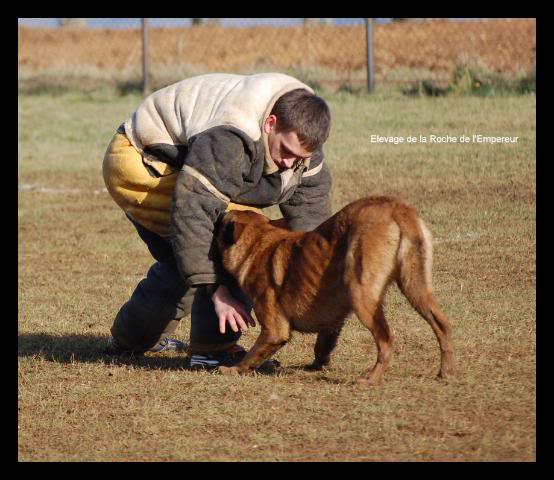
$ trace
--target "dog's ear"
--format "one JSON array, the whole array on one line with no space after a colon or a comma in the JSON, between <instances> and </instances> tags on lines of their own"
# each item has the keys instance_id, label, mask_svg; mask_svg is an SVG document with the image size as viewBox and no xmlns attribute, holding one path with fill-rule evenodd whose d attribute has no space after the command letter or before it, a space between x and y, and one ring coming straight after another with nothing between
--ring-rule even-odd
<instances>
[{"instance_id":1,"label":"dog's ear","mask_svg":"<svg viewBox=\"0 0 554 480\"><path fill-rule=\"evenodd\" d=\"M223 230L221 236L222 241L227 245L231 245L234 244L234 226L235 226L234 222L227 222L227 223L223 225Z\"/></svg>"},{"instance_id":2,"label":"dog's ear","mask_svg":"<svg viewBox=\"0 0 554 480\"><path fill-rule=\"evenodd\" d=\"M240 237L246 225L242 223L232 222L234 221L229 221L223 225L222 239L225 244L229 245L233 245Z\"/></svg>"}]
</instances>

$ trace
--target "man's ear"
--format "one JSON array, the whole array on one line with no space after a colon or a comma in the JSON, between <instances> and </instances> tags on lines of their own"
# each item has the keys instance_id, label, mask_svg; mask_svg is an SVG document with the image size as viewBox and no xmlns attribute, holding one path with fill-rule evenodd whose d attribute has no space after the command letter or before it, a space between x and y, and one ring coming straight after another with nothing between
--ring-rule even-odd
<instances>
[{"instance_id":1,"label":"man's ear","mask_svg":"<svg viewBox=\"0 0 554 480\"><path fill-rule=\"evenodd\" d=\"M263 127L266 134L269 134L272 129L276 126L277 120L277 119L275 115L269 115L264 122L264 126Z\"/></svg>"},{"instance_id":2,"label":"man's ear","mask_svg":"<svg viewBox=\"0 0 554 480\"><path fill-rule=\"evenodd\" d=\"M232 245L236 243L240 237L246 225L246 224L229 221L224 225L222 235L222 239L224 243L228 245Z\"/></svg>"}]
</instances>

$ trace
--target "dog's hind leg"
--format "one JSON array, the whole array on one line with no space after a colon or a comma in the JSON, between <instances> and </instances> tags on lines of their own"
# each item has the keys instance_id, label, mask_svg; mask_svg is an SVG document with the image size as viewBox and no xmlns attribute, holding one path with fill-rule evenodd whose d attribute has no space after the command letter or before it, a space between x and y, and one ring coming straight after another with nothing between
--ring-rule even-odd
<instances>
[{"instance_id":1,"label":"dog's hind leg","mask_svg":"<svg viewBox=\"0 0 554 480\"><path fill-rule=\"evenodd\" d=\"M427 308L418 311L425 318L432 328L439 342L441 353L441 364L438 376L444 379L448 378L454 375L455 371L455 367L453 355L451 327L449 322L438 306L435 297L431 294L428 299Z\"/></svg>"},{"instance_id":2,"label":"dog's hind leg","mask_svg":"<svg viewBox=\"0 0 554 480\"><path fill-rule=\"evenodd\" d=\"M399 288L419 314L428 322L436 336L439 344L441 355L441 364L439 374L439 378L447 378L454 374L454 364L451 327L449 321L440 309L432 291L431 275L432 265L432 245L431 236L428 230L420 219L419 222L420 234L413 241L403 238L399 251L399 257L400 269L397 281Z\"/></svg>"},{"instance_id":3,"label":"dog's hind leg","mask_svg":"<svg viewBox=\"0 0 554 480\"><path fill-rule=\"evenodd\" d=\"M365 375L358 379L357 383L361 385L374 385L379 383L383 375L389 364L393 351L393 335L384 315L382 301L380 300L370 300L366 298L355 302L354 307L355 313L362 322L371 332L374 338L377 348L377 360L373 367L367 371Z\"/></svg>"},{"instance_id":4,"label":"dog's hind leg","mask_svg":"<svg viewBox=\"0 0 554 480\"><path fill-rule=\"evenodd\" d=\"M379 383L390 361L393 350L393 335L384 315L383 308L383 301L389 284L396 268L396 246L398 241L399 229L395 224L372 224L371 236L367 236L367 231L355 232L351 234L346 260L345 278L351 301L353 311L359 319L371 332L377 347L377 359L375 365L357 382L363 385L371 385Z\"/></svg>"},{"instance_id":5,"label":"dog's hind leg","mask_svg":"<svg viewBox=\"0 0 554 480\"><path fill-rule=\"evenodd\" d=\"M452 342L452 336L450 323L440 309L434 296L431 292L425 291L421 288L418 292L401 285L401 289L417 312L426 320L431 327L438 341L441 354L441 362L438 377L445 379L454 375L455 371Z\"/></svg>"}]
</instances>

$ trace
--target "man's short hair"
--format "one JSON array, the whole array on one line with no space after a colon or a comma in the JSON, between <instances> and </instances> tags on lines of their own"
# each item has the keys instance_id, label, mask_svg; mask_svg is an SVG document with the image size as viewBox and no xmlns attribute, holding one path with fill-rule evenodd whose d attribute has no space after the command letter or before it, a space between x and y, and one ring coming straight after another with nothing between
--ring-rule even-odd
<instances>
[{"instance_id":1,"label":"man's short hair","mask_svg":"<svg viewBox=\"0 0 554 480\"><path fill-rule=\"evenodd\" d=\"M292 131L296 133L300 142L306 150L312 152L319 147L327 140L330 130L331 117L329 108L326 102L320 97L304 89L295 89L283 95L276 101L270 114L276 115L277 121L277 131L285 133Z\"/></svg>"}]
</instances>

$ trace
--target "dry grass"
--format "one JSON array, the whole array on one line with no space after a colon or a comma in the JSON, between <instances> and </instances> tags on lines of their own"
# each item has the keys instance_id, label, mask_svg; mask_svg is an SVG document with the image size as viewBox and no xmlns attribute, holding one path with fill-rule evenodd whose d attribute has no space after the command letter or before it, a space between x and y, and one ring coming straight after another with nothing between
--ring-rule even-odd
<instances>
[{"instance_id":1,"label":"dry grass","mask_svg":"<svg viewBox=\"0 0 554 480\"><path fill-rule=\"evenodd\" d=\"M535 97L410 99L400 96L328 96L335 124L325 152L334 175L334 210L367 193L397 193L418 207L436 237L434 283L439 301L452 322L459 373L457 379L446 384L435 379L439 364L438 346L429 326L414 313L395 287L389 294L386 311L398 341L398 348L382 386L362 391L352 382L373 360L376 352L370 335L354 318L349 321L337 349L333 368L321 373L309 373L297 368L311 360L314 337L298 335L276 356L285 367L279 374L235 378L183 370L183 356L168 354L118 362L100 354L114 315L151 263L148 252L103 188L100 166L104 150L116 126L134 109L140 98L101 92L87 96L74 93L57 96L19 96L19 459L23 461L122 461L205 460L226 461L532 461L536 460L535 355ZM379 145L368 142L371 132L385 135L482 133L520 136L516 145ZM258 326L244 337L243 345L250 346L259 330ZM188 339L188 322L183 322L177 336Z\"/></svg>"}]
</instances>

